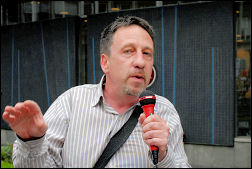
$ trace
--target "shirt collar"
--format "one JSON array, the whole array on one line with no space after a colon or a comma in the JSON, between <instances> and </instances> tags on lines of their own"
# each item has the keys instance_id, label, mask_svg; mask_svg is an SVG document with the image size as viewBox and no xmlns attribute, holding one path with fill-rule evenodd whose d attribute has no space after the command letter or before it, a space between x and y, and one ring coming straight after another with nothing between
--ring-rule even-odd
<instances>
[{"instance_id":1,"label":"shirt collar","mask_svg":"<svg viewBox=\"0 0 252 169\"><path fill-rule=\"evenodd\" d=\"M101 99L102 98L104 98L103 93L103 88L105 84L106 80L106 78L105 74L104 74L101 79L99 83L98 85L97 83L97 90L95 94L94 99L92 103L92 106L96 106L99 102Z\"/></svg>"}]
</instances>

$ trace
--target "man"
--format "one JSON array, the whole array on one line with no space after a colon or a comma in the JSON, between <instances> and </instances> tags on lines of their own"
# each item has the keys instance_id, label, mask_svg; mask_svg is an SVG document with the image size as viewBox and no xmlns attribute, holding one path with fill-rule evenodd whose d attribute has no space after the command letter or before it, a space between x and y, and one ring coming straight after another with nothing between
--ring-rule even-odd
<instances>
[{"instance_id":1,"label":"man","mask_svg":"<svg viewBox=\"0 0 252 169\"><path fill-rule=\"evenodd\" d=\"M140 18L131 16L127 16L118 18L112 23L105 28L101 35L100 47L101 53L100 65L105 75L102 78L99 84L95 85L88 84L74 87L65 92L54 101L43 117L39 107L34 101L28 100L24 102L18 103L14 106L6 106L3 118L17 134L17 139L14 144L13 153L13 163L15 167L93 167L105 148L111 138L125 123L129 118L138 103L138 98L141 92L146 89L151 77L154 55L154 33L152 27L144 20ZM166 98L156 95L155 115L149 116L147 119L144 114L140 115L138 123L127 140L113 156L105 167L153 167L149 146L154 145L159 148L158 161L157 167L190 167L187 161L182 142L182 134L183 132L179 117L174 107Z\"/></svg>"}]
</instances>

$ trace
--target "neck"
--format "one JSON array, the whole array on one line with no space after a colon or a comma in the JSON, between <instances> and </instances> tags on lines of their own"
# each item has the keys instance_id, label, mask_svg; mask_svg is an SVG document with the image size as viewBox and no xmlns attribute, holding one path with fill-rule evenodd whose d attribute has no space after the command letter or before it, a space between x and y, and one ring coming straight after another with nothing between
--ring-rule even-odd
<instances>
[{"instance_id":1,"label":"neck","mask_svg":"<svg viewBox=\"0 0 252 169\"><path fill-rule=\"evenodd\" d=\"M124 113L127 110L132 106L138 102L138 97L136 96L131 96L127 94L119 92L120 91L116 92L113 91L118 91L110 88L109 88L105 85L104 89L103 90L103 94L107 104L108 104L112 107L120 114Z\"/></svg>"}]
</instances>

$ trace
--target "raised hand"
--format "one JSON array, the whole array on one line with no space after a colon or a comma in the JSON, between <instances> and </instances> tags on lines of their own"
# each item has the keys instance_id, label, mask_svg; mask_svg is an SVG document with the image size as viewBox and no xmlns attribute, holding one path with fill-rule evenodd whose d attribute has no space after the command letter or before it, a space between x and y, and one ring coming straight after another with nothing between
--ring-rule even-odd
<instances>
[{"instance_id":1,"label":"raised hand","mask_svg":"<svg viewBox=\"0 0 252 169\"><path fill-rule=\"evenodd\" d=\"M35 137L39 137L43 136L46 132L48 128L48 126L45 122L43 118L43 115L37 103L31 100L27 100L27 101L17 103L14 107L12 106L6 106L4 112L2 116L4 120L8 123L11 128L17 135L23 139L30 139Z\"/></svg>"}]
</instances>

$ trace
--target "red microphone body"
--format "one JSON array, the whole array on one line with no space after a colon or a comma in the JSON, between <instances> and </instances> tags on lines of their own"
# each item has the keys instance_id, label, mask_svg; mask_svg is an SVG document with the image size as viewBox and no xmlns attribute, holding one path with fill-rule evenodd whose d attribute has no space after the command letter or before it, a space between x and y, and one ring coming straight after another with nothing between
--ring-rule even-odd
<instances>
[{"instance_id":1,"label":"red microphone body","mask_svg":"<svg viewBox=\"0 0 252 169\"><path fill-rule=\"evenodd\" d=\"M142 108L146 117L147 117L154 114L154 109L156 101L156 96L150 91L146 90L142 92L139 97L139 101ZM152 151L153 157L153 162L155 166L158 162L158 147L154 146L151 146L150 149Z\"/></svg>"}]
</instances>

